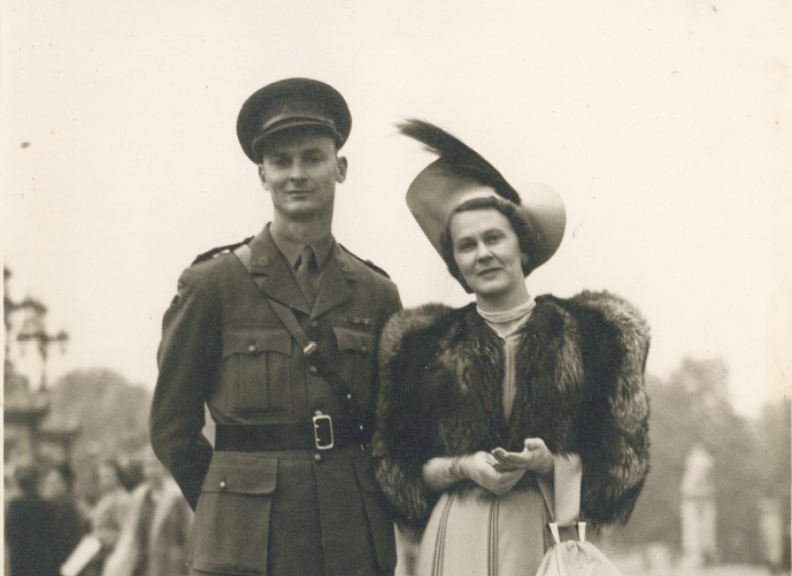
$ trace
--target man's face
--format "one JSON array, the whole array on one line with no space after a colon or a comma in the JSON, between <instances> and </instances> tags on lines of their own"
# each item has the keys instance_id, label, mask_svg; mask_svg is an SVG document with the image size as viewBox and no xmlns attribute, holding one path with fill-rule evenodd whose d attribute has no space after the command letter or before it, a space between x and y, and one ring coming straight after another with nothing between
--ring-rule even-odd
<instances>
[{"instance_id":1,"label":"man's face","mask_svg":"<svg viewBox=\"0 0 792 576\"><path fill-rule=\"evenodd\" d=\"M321 134L301 132L291 132L282 136L268 145L263 154L259 172L265 189L270 191L276 213L292 221L309 220L317 215L332 214L332 210L336 184L345 181L347 164L346 159L337 155L336 147L332 138Z\"/></svg>"}]
</instances>

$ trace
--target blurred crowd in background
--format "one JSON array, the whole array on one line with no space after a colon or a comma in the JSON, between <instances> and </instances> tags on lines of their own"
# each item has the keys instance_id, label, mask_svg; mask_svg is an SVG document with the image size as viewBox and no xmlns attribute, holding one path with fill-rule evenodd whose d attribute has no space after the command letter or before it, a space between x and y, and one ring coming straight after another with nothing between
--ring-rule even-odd
<instances>
[{"instance_id":1,"label":"blurred crowd in background","mask_svg":"<svg viewBox=\"0 0 792 576\"><path fill-rule=\"evenodd\" d=\"M186 574L187 544L192 513L175 484L149 448L148 425L151 391L147 386L129 383L120 374L101 368L73 371L50 384L46 370L48 354L57 352L68 340L68 334L47 332L45 304L29 298L19 301L11 300L8 284L11 272L5 269L5 333L4 394L5 573L14 576L146 576ZM650 418L651 472L629 523L602 535L598 543L626 574L651 575L789 574L790 565L790 492L792 488L791 406L788 398L766 406L758 417L747 417L736 412L728 397L728 366L718 359L687 359L666 379L647 374L652 413ZM409 550L402 546L398 576L410 575ZM39 368L32 376L17 367L36 359ZM211 442L214 433L210 422L205 431Z\"/></svg>"},{"instance_id":2,"label":"blurred crowd in background","mask_svg":"<svg viewBox=\"0 0 792 576\"><path fill-rule=\"evenodd\" d=\"M186 548L192 515L178 488L150 450L145 450L123 462L110 458L98 461L92 471L90 491L75 492L75 475L69 463L41 465L27 464L16 467L11 483L7 482L5 527L7 559L5 568L14 576L69 576L145 576L186 574Z\"/></svg>"},{"instance_id":3,"label":"blurred crowd in background","mask_svg":"<svg viewBox=\"0 0 792 576\"><path fill-rule=\"evenodd\" d=\"M70 373L53 384L47 381L47 357L69 341L66 333L49 334L46 325L46 305L33 299L13 300L9 292L10 271L5 268L4 313L6 333L4 363L4 449L5 575L17 576L149 576L186 574L187 545L192 513L175 482L154 455L148 442L147 417L151 399L149 389L127 383L121 375L102 369ZM17 368L31 362L40 368L31 374Z\"/></svg>"}]
</instances>

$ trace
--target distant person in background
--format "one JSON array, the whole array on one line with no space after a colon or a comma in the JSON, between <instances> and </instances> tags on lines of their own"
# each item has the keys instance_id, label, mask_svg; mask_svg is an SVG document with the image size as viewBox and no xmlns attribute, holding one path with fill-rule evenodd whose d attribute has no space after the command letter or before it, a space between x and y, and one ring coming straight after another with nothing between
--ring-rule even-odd
<instances>
[{"instance_id":1,"label":"distant person in background","mask_svg":"<svg viewBox=\"0 0 792 576\"><path fill-rule=\"evenodd\" d=\"M117 544L131 501L131 495L127 487L121 480L126 478L124 472L114 458L99 463L96 472L96 479L99 490L99 499L90 514L91 535L97 538L101 544L101 549L88 567L82 572L82 576L97 576L101 575L105 562Z\"/></svg>"},{"instance_id":2,"label":"distant person in background","mask_svg":"<svg viewBox=\"0 0 792 576\"><path fill-rule=\"evenodd\" d=\"M40 498L38 491L39 470L33 465L17 468L14 478L22 495L9 503L5 521L5 531L9 560L10 576L38 576L52 571L47 565L47 556L45 552L50 543L50 538L48 522L50 517L51 506Z\"/></svg>"},{"instance_id":3,"label":"distant person in background","mask_svg":"<svg viewBox=\"0 0 792 576\"><path fill-rule=\"evenodd\" d=\"M49 504L48 511L49 541L44 554L46 558L46 571L40 572L41 576L58 575L60 568L80 541L83 535L87 532L88 524L86 519L80 511L75 501L72 490L74 481L74 473L68 463L52 464L46 470L41 480L39 491L41 498Z\"/></svg>"},{"instance_id":4,"label":"distant person in background","mask_svg":"<svg viewBox=\"0 0 792 576\"><path fill-rule=\"evenodd\" d=\"M178 576L188 574L186 563L187 557L187 543L192 520L192 513L179 488L149 448L142 456L145 481L132 492L126 517L120 532L116 546L105 563L103 576Z\"/></svg>"}]
</instances>

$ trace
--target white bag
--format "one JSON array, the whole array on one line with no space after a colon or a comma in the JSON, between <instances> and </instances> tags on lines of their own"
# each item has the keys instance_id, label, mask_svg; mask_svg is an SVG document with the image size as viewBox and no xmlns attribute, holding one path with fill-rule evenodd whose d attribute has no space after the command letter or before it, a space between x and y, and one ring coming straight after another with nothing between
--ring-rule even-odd
<instances>
[{"instance_id":1,"label":"white bag","mask_svg":"<svg viewBox=\"0 0 792 576\"><path fill-rule=\"evenodd\" d=\"M579 513L582 470L579 457L573 455L566 459L554 458L554 491L541 479L538 484L547 504L547 509L553 520L548 525L553 538L553 546L547 551L537 572L537 576L624 576L595 545L585 540L585 522L574 522ZM579 540L561 541L559 526L576 526Z\"/></svg>"},{"instance_id":2,"label":"white bag","mask_svg":"<svg viewBox=\"0 0 792 576\"><path fill-rule=\"evenodd\" d=\"M547 551L537 572L537 576L623 576L621 572L613 565L595 545L590 542L585 541L585 522L577 523L580 541L560 541L557 523L549 523L554 540L554 544L551 549Z\"/></svg>"}]
</instances>

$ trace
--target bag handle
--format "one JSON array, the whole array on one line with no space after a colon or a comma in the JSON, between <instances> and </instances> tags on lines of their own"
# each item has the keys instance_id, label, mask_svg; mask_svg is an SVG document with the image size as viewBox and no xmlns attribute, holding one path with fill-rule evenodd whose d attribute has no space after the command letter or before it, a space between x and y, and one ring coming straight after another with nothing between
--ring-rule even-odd
<instances>
[{"instance_id":1,"label":"bag handle","mask_svg":"<svg viewBox=\"0 0 792 576\"><path fill-rule=\"evenodd\" d=\"M578 454L569 454L564 456L554 456L553 486L549 481L541 476L537 475L539 487L552 521L548 525L554 540L556 544L560 543L559 527L576 525L580 541L585 541L585 522L576 522L580 509L580 499L582 480L582 464Z\"/></svg>"}]
</instances>

